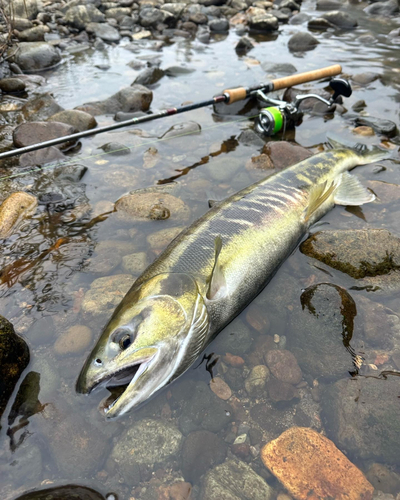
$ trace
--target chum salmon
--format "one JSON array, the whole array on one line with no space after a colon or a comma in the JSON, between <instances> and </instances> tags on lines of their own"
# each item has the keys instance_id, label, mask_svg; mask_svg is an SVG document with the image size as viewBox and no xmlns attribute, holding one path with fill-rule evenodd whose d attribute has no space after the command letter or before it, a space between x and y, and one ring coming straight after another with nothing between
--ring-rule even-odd
<instances>
[{"instance_id":1,"label":"chum salmon","mask_svg":"<svg viewBox=\"0 0 400 500\"><path fill-rule=\"evenodd\" d=\"M88 393L97 386L126 386L122 393L112 401L107 401L103 409L107 418L117 417L147 401L151 396L184 373L216 335L242 311L262 290L280 266L296 247L312 225L337 204L344 205L360 205L373 201L376 197L348 172L353 167L384 159L388 154L376 148L370 151L364 147L344 148L335 144L335 149L317 154L248 187L217 204L174 239L164 251L138 278L116 309L86 361L77 381L77 392Z\"/></svg>"}]
</instances>

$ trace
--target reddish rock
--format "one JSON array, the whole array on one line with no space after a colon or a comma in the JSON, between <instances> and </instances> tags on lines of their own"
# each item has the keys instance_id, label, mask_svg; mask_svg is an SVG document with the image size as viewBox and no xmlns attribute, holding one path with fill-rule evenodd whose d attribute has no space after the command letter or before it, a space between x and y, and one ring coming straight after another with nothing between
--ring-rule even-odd
<instances>
[{"instance_id":1,"label":"reddish rock","mask_svg":"<svg viewBox=\"0 0 400 500\"><path fill-rule=\"evenodd\" d=\"M239 356L228 353L225 353L227 354L223 357L223 361L227 364L233 367L239 367L243 366L245 362L243 358Z\"/></svg>"},{"instance_id":2,"label":"reddish rock","mask_svg":"<svg viewBox=\"0 0 400 500\"><path fill-rule=\"evenodd\" d=\"M299 500L325 500L330 497L339 500L371 500L374 491L373 487L358 468L348 460L346 456L328 439L317 432L308 428L292 427L262 448L261 457L264 464L279 480L294 497Z\"/></svg>"},{"instance_id":3,"label":"reddish rock","mask_svg":"<svg viewBox=\"0 0 400 500\"><path fill-rule=\"evenodd\" d=\"M285 401L289 401L295 398L298 398L299 396L297 389L293 385L286 382L283 382L272 377L267 383L267 387L270 398L275 402Z\"/></svg>"},{"instance_id":4,"label":"reddish rock","mask_svg":"<svg viewBox=\"0 0 400 500\"><path fill-rule=\"evenodd\" d=\"M266 362L273 375L280 381L292 384L298 384L302 378L302 373L295 357L289 350L279 350L275 349L268 352L265 357Z\"/></svg>"},{"instance_id":5,"label":"reddish rock","mask_svg":"<svg viewBox=\"0 0 400 500\"><path fill-rule=\"evenodd\" d=\"M253 303L248 308L246 314L246 321L256 330L262 333L267 333L270 328L270 321L267 315L263 309L258 305Z\"/></svg>"},{"instance_id":6,"label":"reddish rock","mask_svg":"<svg viewBox=\"0 0 400 500\"><path fill-rule=\"evenodd\" d=\"M270 158L275 168L280 169L290 166L303 160L311 156L312 154L311 152L301 146L295 145L285 141L269 141L263 148L262 153L267 154Z\"/></svg>"},{"instance_id":7,"label":"reddish rock","mask_svg":"<svg viewBox=\"0 0 400 500\"><path fill-rule=\"evenodd\" d=\"M232 392L228 384L219 377L216 377L211 380L210 387L213 392L221 399L225 400L229 399L232 395Z\"/></svg>"},{"instance_id":8,"label":"reddish rock","mask_svg":"<svg viewBox=\"0 0 400 500\"><path fill-rule=\"evenodd\" d=\"M233 444L231 448L232 453L242 460L247 458L249 456L250 452L250 445L246 443L236 443L238 444Z\"/></svg>"}]
</instances>

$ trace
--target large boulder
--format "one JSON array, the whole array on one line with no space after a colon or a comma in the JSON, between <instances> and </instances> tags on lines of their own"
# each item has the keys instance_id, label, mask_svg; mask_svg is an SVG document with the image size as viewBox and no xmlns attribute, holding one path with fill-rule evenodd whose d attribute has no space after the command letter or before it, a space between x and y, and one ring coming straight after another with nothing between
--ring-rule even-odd
<instances>
[{"instance_id":1,"label":"large boulder","mask_svg":"<svg viewBox=\"0 0 400 500\"><path fill-rule=\"evenodd\" d=\"M8 401L22 373L28 364L30 357L28 347L24 340L15 333L13 326L8 320L0 315L0 418L4 411Z\"/></svg>"},{"instance_id":2,"label":"large boulder","mask_svg":"<svg viewBox=\"0 0 400 500\"><path fill-rule=\"evenodd\" d=\"M20 125L14 130L13 137L14 145L19 148L54 139L73 134L76 130L75 128L67 124L59 122L27 122ZM59 148L62 149L71 144L69 143L65 143L58 145Z\"/></svg>"},{"instance_id":3,"label":"large boulder","mask_svg":"<svg viewBox=\"0 0 400 500\"><path fill-rule=\"evenodd\" d=\"M35 73L49 69L57 65L61 60L61 55L58 49L46 42L22 42L18 44L19 50L13 55L12 59L21 69L24 73Z\"/></svg>"}]
</instances>

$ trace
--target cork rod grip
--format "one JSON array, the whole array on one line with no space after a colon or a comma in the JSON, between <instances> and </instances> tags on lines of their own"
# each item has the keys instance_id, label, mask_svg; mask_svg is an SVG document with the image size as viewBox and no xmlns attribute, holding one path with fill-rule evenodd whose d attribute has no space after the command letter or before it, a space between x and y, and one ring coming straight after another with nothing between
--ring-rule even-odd
<instances>
[{"instance_id":1,"label":"cork rod grip","mask_svg":"<svg viewBox=\"0 0 400 500\"><path fill-rule=\"evenodd\" d=\"M225 94L229 95L229 99L228 104L231 104L235 102L243 100L247 97L247 93L246 88L242 87L237 87L239 88L236 88L224 90L224 94Z\"/></svg>"},{"instance_id":2,"label":"cork rod grip","mask_svg":"<svg viewBox=\"0 0 400 500\"><path fill-rule=\"evenodd\" d=\"M342 70L341 66L337 64L316 70L311 71L293 75L286 77L277 79L272 81L273 87L274 85L274 90L278 90L300 84L321 79L327 77L334 76L340 74Z\"/></svg>"}]
</instances>

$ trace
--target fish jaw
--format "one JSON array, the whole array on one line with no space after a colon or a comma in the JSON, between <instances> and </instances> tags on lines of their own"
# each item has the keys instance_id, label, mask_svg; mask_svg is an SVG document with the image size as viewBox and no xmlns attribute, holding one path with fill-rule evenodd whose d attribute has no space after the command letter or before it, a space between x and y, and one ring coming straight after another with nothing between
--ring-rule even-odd
<instances>
[{"instance_id":1,"label":"fish jaw","mask_svg":"<svg viewBox=\"0 0 400 500\"><path fill-rule=\"evenodd\" d=\"M111 404L108 399L100 406L107 419L114 419L123 415L132 409L137 407L148 400L153 394L166 385L167 385L173 376L174 359L178 349L178 345L174 342L169 343L164 343L156 348L150 348L142 349L137 352L137 364L131 366L138 366L137 370L130 382L123 392Z\"/></svg>"}]
</instances>

